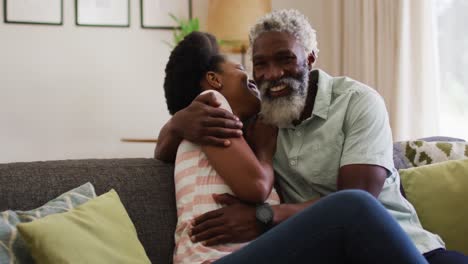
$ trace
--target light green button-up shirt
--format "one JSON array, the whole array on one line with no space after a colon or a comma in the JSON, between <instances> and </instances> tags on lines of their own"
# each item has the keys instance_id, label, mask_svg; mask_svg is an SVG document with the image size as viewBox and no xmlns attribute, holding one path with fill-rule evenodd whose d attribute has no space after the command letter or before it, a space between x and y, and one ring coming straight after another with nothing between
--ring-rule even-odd
<instances>
[{"instance_id":1,"label":"light green button-up shirt","mask_svg":"<svg viewBox=\"0 0 468 264\"><path fill-rule=\"evenodd\" d=\"M280 129L278 134L277 149L274 159L274 167L278 184L285 202L295 203L307 201L337 191L337 179L340 166L352 164L369 164L381 166L387 169L389 175L386 180L382 192L378 198L411 238L421 253L444 247L443 241L436 235L424 230L421 225L414 208L401 194L399 189L400 179L398 172L394 167L393 160L392 136L387 112L384 101L376 91L357 81L344 77L332 77L318 69L317 93L313 111L311 116L298 125Z\"/></svg>"}]
</instances>

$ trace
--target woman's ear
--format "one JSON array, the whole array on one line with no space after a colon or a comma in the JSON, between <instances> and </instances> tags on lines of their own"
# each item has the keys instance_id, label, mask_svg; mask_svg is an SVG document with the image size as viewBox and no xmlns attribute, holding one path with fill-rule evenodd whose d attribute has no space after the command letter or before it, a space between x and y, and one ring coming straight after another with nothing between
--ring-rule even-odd
<instances>
[{"instance_id":1,"label":"woman's ear","mask_svg":"<svg viewBox=\"0 0 468 264\"><path fill-rule=\"evenodd\" d=\"M221 77L216 73L212 71L210 71L205 74L205 78L210 87L215 90L219 90L222 88L222 84Z\"/></svg>"}]
</instances>

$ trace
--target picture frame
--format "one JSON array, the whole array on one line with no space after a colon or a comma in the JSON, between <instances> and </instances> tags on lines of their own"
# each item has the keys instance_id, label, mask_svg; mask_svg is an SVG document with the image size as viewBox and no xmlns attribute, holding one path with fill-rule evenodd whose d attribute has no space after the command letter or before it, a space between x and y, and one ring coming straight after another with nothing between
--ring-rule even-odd
<instances>
[{"instance_id":1,"label":"picture frame","mask_svg":"<svg viewBox=\"0 0 468 264\"><path fill-rule=\"evenodd\" d=\"M75 0L75 24L78 26L105 27L130 27L130 0Z\"/></svg>"},{"instance_id":2,"label":"picture frame","mask_svg":"<svg viewBox=\"0 0 468 264\"><path fill-rule=\"evenodd\" d=\"M181 19L192 19L192 0L170 0L172 1L164 0L140 0L140 9L141 27L147 29L154 29L169 30L180 29L176 22L171 18L169 14L172 14Z\"/></svg>"},{"instance_id":3,"label":"picture frame","mask_svg":"<svg viewBox=\"0 0 468 264\"><path fill-rule=\"evenodd\" d=\"M63 25L63 0L43 0L39 1L21 0L3 0L4 18L4 23L25 24L48 25Z\"/></svg>"}]
</instances>

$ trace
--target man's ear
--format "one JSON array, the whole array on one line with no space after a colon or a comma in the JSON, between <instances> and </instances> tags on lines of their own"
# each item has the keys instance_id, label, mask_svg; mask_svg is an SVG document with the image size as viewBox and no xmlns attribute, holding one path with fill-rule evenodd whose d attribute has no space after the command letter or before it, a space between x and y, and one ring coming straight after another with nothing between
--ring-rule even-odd
<instances>
[{"instance_id":1,"label":"man's ear","mask_svg":"<svg viewBox=\"0 0 468 264\"><path fill-rule=\"evenodd\" d=\"M314 63L316 60L316 56L314 52L312 51L308 56L308 62L307 62L309 70L312 70L312 67Z\"/></svg>"},{"instance_id":2,"label":"man's ear","mask_svg":"<svg viewBox=\"0 0 468 264\"><path fill-rule=\"evenodd\" d=\"M210 71L205 74L205 79L208 84L212 89L219 90L222 88L222 84L221 77L216 73L212 71Z\"/></svg>"}]
</instances>

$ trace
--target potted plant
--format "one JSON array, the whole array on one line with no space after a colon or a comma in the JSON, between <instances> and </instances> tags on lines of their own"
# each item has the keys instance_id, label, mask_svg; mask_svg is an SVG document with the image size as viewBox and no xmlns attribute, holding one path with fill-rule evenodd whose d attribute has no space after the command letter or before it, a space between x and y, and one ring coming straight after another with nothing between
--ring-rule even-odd
<instances>
[{"instance_id":1,"label":"potted plant","mask_svg":"<svg viewBox=\"0 0 468 264\"><path fill-rule=\"evenodd\" d=\"M177 17L173 14L169 14L172 19L177 23L178 27L173 32L173 43L170 43L166 41L163 41L167 44L172 48L173 48L182 40L189 34L194 31L199 31L199 22L198 18L192 18L187 20L181 19Z\"/></svg>"}]
</instances>

